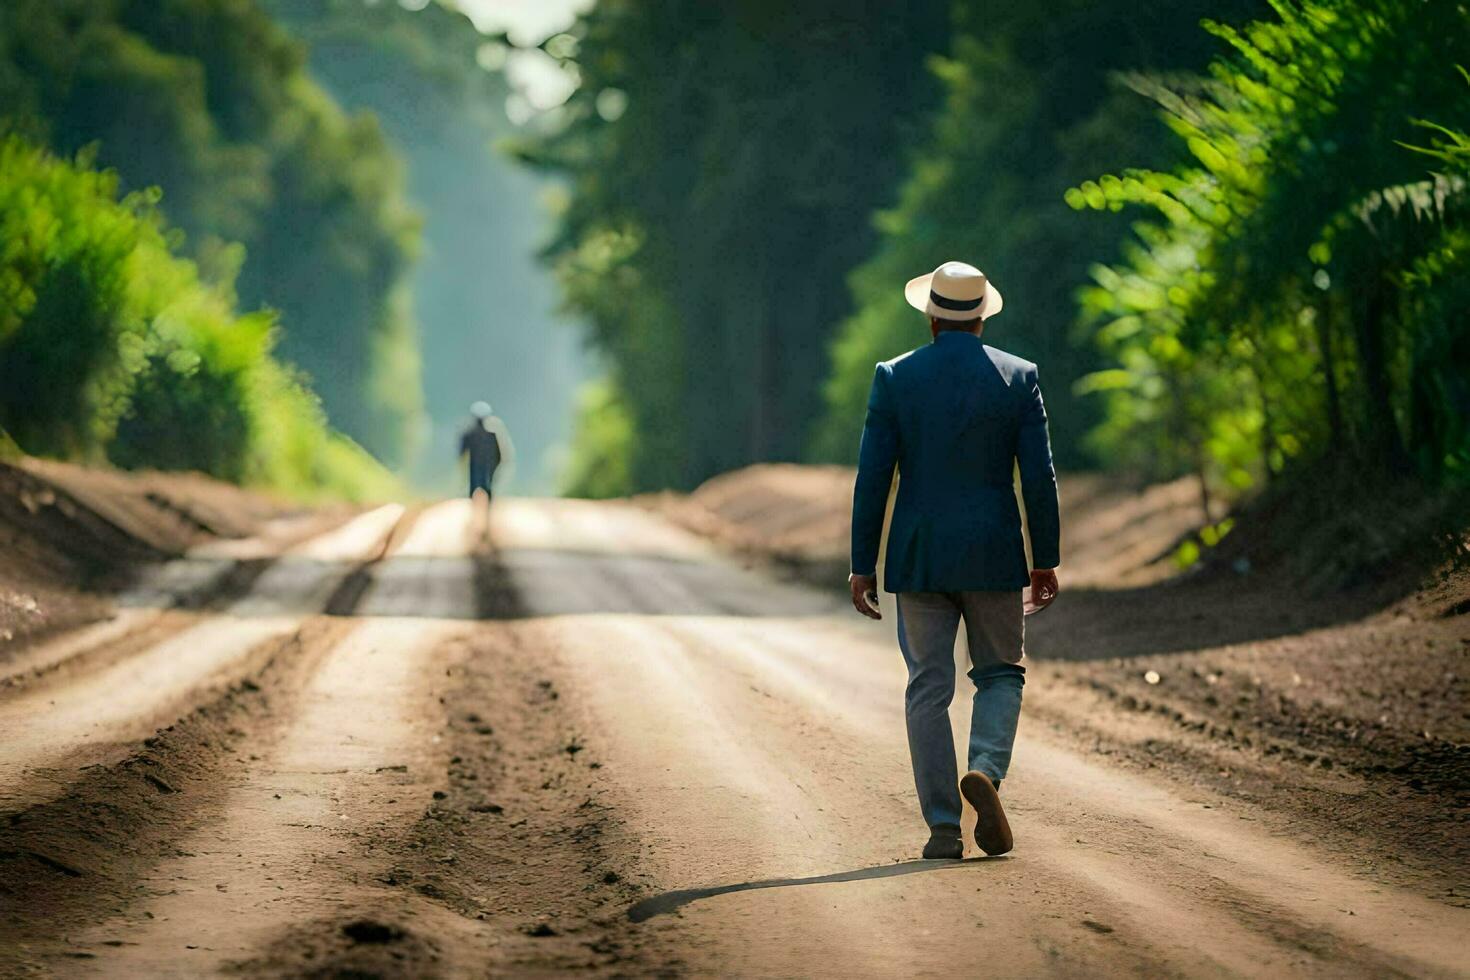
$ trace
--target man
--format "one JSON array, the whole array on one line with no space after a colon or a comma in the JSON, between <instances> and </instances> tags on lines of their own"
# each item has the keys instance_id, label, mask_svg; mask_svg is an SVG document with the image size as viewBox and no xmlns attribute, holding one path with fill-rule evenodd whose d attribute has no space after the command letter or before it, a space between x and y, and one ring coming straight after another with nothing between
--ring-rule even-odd
<instances>
[{"instance_id":1,"label":"man","mask_svg":"<svg viewBox=\"0 0 1470 980\"><path fill-rule=\"evenodd\" d=\"M462 435L460 442L460 457L469 456L469 497L473 498L477 490L483 490L488 501L492 496L492 486L496 472L505 457L509 456L510 444L503 422L492 414L491 406L484 401L477 401L471 407L472 422Z\"/></svg>"},{"instance_id":2,"label":"man","mask_svg":"<svg viewBox=\"0 0 1470 980\"><path fill-rule=\"evenodd\" d=\"M985 321L1002 310L1002 295L975 266L951 261L905 286L906 301L928 315L933 343L876 366L862 439L852 518L851 595L856 611L879 620L876 566L887 500L896 466L900 478L888 538L884 588L897 595L899 644L908 669L906 715L908 739L921 810L932 834L924 858L961 858L961 796L977 810L976 845L988 855L1004 854L1014 843L997 791L1009 765L1024 685L1023 587L1031 585L1033 604L1047 605L1058 593L1059 510L1045 414L1035 365L980 342ZM969 772L956 784L956 759L948 712L955 688L955 643L959 620L964 619L974 692L968 751ZM1012 479L1018 463L1031 540L1032 560L1029 574Z\"/></svg>"}]
</instances>

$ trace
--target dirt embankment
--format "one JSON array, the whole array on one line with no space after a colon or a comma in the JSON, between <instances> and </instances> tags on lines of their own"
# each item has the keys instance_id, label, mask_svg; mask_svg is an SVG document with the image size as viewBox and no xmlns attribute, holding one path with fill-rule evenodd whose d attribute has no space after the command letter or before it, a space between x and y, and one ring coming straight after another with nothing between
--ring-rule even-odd
<instances>
[{"instance_id":1,"label":"dirt embankment","mask_svg":"<svg viewBox=\"0 0 1470 980\"><path fill-rule=\"evenodd\" d=\"M690 530L714 540L729 551L776 566L780 570L806 581L824 583L846 577L853 471L847 467L763 464L715 477L688 495L665 493L639 498L639 502Z\"/></svg>"},{"instance_id":2,"label":"dirt embankment","mask_svg":"<svg viewBox=\"0 0 1470 980\"><path fill-rule=\"evenodd\" d=\"M285 522L302 512L283 501L195 474L125 473L30 458L0 463L0 661L14 648L66 629L108 616L113 594L127 586L141 566L182 555L202 543L256 534L274 522Z\"/></svg>"},{"instance_id":3,"label":"dirt embankment","mask_svg":"<svg viewBox=\"0 0 1470 980\"><path fill-rule=\"evenodd\" d=\"M847 576L854 471L849 467L760 464L715 477L687 495L668 493L639 498L643 505L737 553L772 566L817 587L841 587ZM1144 485L1093 475L1072 475L1060 480L1064 513L1063 546L1070 585L1139 585L1162 580L1177 571L1170 558L1176 545L1202 524L1198 493L1192 480L1183 479L1166 484Z\"/></svg>"},{"instance_id":4,"label":"dirt embankment","mask_svg":"<svg viewBox=\"0 0 1470 980\"><path fill-rule=\"evenodd\" d=\"M1443 527L1456 502L1403 487L1336 496L1330 508L1269 495L1237 516L1235 530L1195 568L1182 573L1171 556L1205 522L1192 482L1133 487L1103 477L1062 475L1063 593L1056 606L1028 622L1028 648L1036 661L1027 712L1078 742L1139 769L1162 768L1183 779L1300 816L1315 832L1374 841L1388 860L1425 877L1426 888L1462 905L1470 899L1442 876L1446 867L1464 867L1464 829L1470 819L1470 578L1465 534L1445 536ZM845 576L852 472L841 469L761 466L722 476L684 498L658 498L653 505L680 523L755 558L768 560L814 584L840 590Z\"/></svg>"}]
</instances>

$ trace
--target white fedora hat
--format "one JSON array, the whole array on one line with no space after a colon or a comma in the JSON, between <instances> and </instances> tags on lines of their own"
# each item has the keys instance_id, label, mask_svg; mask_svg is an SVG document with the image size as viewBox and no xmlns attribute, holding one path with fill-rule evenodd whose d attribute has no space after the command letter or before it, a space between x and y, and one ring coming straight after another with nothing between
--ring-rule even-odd
<instances>
[{"instance_id":1,"label":"white fedora hat","mask_svg":"<svg viewBox=\"0 0 1470 980\"><path fill-rule=\"evenodd\" d=\"M1001 294L980 270L966 263L954 261L944 263L931 273L911 279L905 287L905 298L910 305L933 318L960 321L991 317L999 313L1004 305Z\"/></svg>"}]
</instances>

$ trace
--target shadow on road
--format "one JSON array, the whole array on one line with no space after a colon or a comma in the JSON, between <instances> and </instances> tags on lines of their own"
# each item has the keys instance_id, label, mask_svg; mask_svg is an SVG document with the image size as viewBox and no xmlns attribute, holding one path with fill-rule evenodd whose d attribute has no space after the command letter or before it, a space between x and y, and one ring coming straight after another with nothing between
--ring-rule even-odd
<instances>
[{"instance_id":1,"label":"shadow on road","mask_svg":"<svg viewBox=\"0 0 1470 980\"><path fill-rule=\"evenodd\" d=\"M510 620L554 615L617 614L675 616L791 617L827 614L842 607L829 594L803 588L782 588L760 574L728 564L678 557L548 549L497 550L478 541L468 555L379 554L359 560L330 560L294 555L237 561L183 558L152 569L156 581L122 596L118 604L132 609L183 609L225 613L238 618L297 615L367 618L385 616L464 620Z\"/></svg>"},{"instance_id":2,"label":"shadow on road","mask_svg":"<svg viewBox=\"0 0 1470 980\"><path fill-rule=\"evenodd\" d=\"M1008 860L1003 857L977 857L961 860L917 860L858 869L811 877L771 879L665 892L640 901L628 909L627 916L632 922L642 922L655 916L672 912L698 900L737 892L772 888L872 880L919 873L954 869L986 862Z\"/></svg>"}]
</instances>

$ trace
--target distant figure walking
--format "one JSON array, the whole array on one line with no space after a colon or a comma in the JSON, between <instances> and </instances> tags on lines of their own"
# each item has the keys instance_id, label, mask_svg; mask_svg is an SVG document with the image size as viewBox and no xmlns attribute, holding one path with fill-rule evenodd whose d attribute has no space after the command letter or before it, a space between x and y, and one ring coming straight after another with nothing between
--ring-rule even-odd
<instances>
[{"instance_id":1,"label":"distant figure walking","mask_svg":"<svg viewBox=\"0 0 1470 980\"><path fill-rule=\"evenodd\" d=\"M1010 851L1014 840L997 792L1010 764L1025 678L1023 588L1029 584L1037 608L1052 602L1058 591L1059 507L1045 414L1036 365L980 342L985 320L1001 311L1002 296L981 271L964 263L948 262L905 286L906 301L928 316L933 343L876 366L862 438L852 517L851 594L856 611L879 620L876 566L888 497L896 467L900 481L888 538L884 587L897 595L897 634L907 667L906 714L908 740L921 810L931 832L924 858L960 858L963 853L960 823L963 796L977 810L976 845L990 856ZM957 782L955 751L948 711L956 688L954 644L960 619L964 619L974 694L968 746L968 773ZM1012 480L1018 462L1033 557L1029 573Z\"/></svg>"},{"instance_id":2,"label":"distant figure walking","mask_svg":"<svg viewBox=\"0 0 1470 980\"><path fill-rule=\"evenodd\" d=\"M492 414L491 405L477 400L470 408L473 419L461 436L459 456L468 457L469 471L468 497L473 498L477 490L482 490L488 500L493 498L492 487L497 470L511 456L511 446L504 422Z\"/></svg>"}]
</instances>

